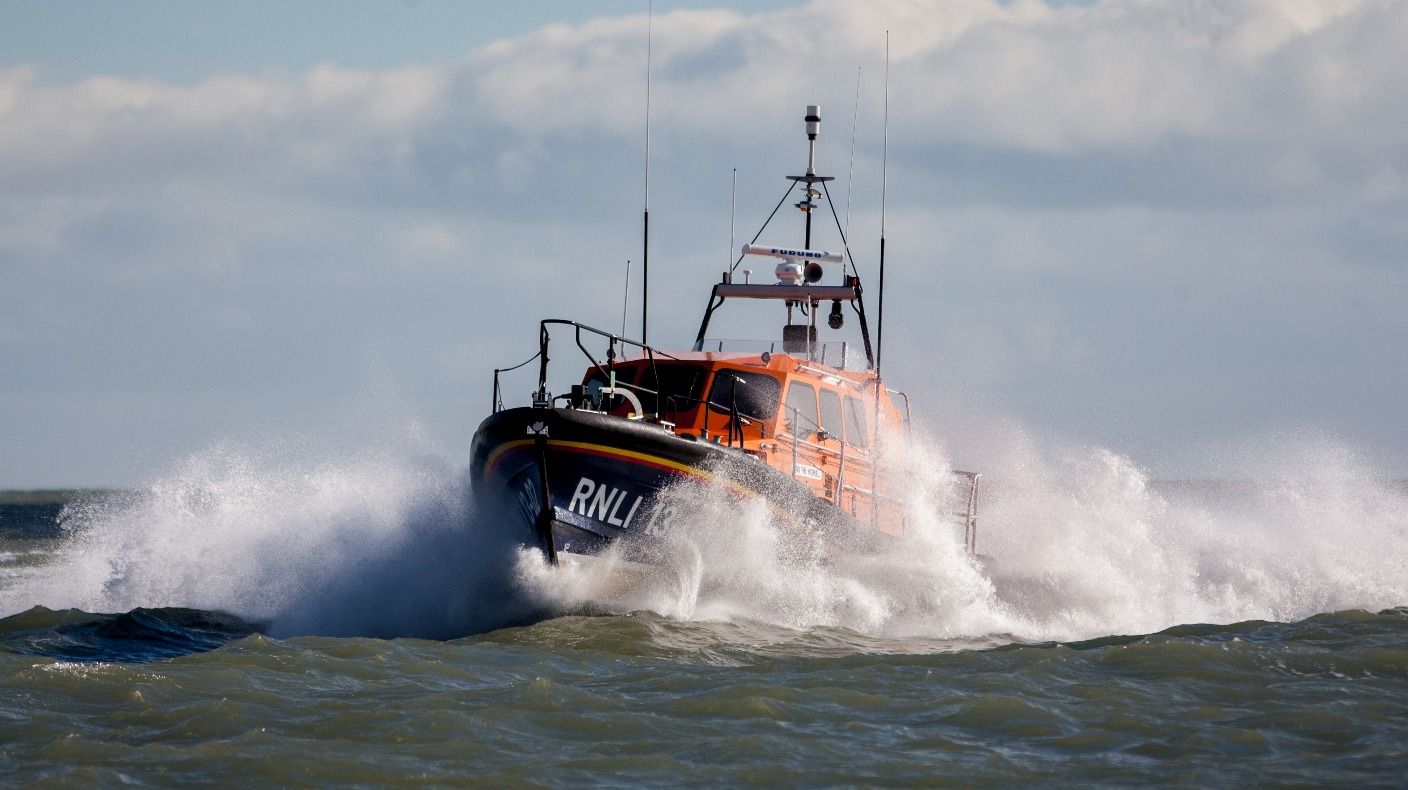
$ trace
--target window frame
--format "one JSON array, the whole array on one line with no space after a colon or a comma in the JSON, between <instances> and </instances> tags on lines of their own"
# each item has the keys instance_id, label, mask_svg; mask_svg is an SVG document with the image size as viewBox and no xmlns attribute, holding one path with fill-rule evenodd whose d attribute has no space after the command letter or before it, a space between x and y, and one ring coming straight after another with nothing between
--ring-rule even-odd
<instances>
[{"instance_id":1,"label":"window frame","mask_svg":"<svg viewBox=\"0 0 1408 790\"><path fill-rule=\"evenodd\" d=\"M776 389L765 396L763 413L759 414L744 410L740 400L738 412L740 417L757 422L764 422L774 419L783 394L783 382L776 376L768 372L738 368L716 368L708 382L708 388L703 400L710 412L727 416L732 416L733 394L731 386L729 398L716 403L714 398L715 390L724 375L736 376L745 380L741 382L747 388L755 385L747 379L766 380Z\"/></svg>"},{"instance_id":2,"label":"window frame","mask_svg":"<svg viewBox=\"0 0 1408 790\"><path fill-rule=\"evenodd\" d=\"M847 395L843 399L843 421L846 427L847 444L867 451L871 440L869 421L866 416L865 399ZM852 436L852 427L859 427L860 431L859 441ZM853 425L858 421L859 426Z\"/></svg>"},{"instance_id":3,"label":"window frame","mask_svg":"<svg viewBox=\"0 0 1408 790\"><path fill-rule=\"evenodd\" d=\"M840 393L829 387L819 387L817 391L819 411L818 415L820 428L827 433L828 439L844 443L844 413ZM834 416L835 422L834 426L829 423L826 404L828 397L834 402L835 408Z\"/></svg>"},{"instance_id":4,"label":"window frame","mask_svg":"<svg viewBox=\"0 0 1408 790\"><path fill-rule=\"evenodd\" d=\"M787 390L782 402L785 408L783 419L789 433L795 437L802 438L803 433L798 431L798 426L794 421L794 416L799 423L802 417L810 418L812 426L803 426L806 437L813 437L820 428L820 419L816 389L812 383L795 379L790 379L787 384ZM811 392L810 397L811 409L809 414L802 413L800 409L795 410L792 404L794 388L805 388Z\"/></svg>"}]
</instances>

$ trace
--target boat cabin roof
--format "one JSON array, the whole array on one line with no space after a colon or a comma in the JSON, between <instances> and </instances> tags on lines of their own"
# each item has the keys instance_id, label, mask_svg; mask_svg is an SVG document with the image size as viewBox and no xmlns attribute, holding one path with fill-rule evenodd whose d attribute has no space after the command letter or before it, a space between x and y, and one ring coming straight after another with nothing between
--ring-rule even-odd
<instances>
[{"instance_id":1,"label":"boat cabin roof","mask_svg":"<svg viewBox=\"0 0 1408 790\"><path fill-rule=\"evenodd\" d=\"M686 364L712 369L733 366L759 368L797 377L825 380L834 385L845 381L856 387L867 386L877 379L872 371L847 371L786 353L774 353L759 354L740 352L701 352L688 351L654 355L655 365ZM616 364L635 366L643 362L649 365L649 357L644 354L634 354L623 358Z\"/></svg>"}]
</instances>

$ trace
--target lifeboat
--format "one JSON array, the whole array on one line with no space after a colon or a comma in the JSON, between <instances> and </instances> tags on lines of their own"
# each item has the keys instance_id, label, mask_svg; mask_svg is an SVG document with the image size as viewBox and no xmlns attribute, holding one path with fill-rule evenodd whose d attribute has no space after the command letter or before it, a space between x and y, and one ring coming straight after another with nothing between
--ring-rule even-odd
<instances>
[{"instance_id":1,"label":"lifeboat","mask_svg":"<svg viewBox=\"0 0 1408 790\"><path fill-rule=\"evenodd\" d=\"M909 398L885 387L872 352L860 278L841 254L811 248L812 213L831 178L814 174L819 107L807 107L808 173L788 177L804 195L797 206L807 217L802 247L744 244L738 261L749 255L775 259L776 283L735 282L731 270L713 288L693 347L673 352L566 319L541 320L537 354L516 368L536 362L538 375L530 405L505 409L499 377L514 367L494 371L493 413L479 426L472 444L470 474L477 501L498 507L510 529L554 564L601 555L614 547L644 546L671 529L679 504L663 493L679 485L705 485L743 501L761 501L778 523L816 535L834 552L867 551L905 531L905 509L881 460L885 448L898 446L909 429ZM779 339L737 344L708 338L711 321L727 301L760 301L785 308L787 319ZM586 361L584 374L559 395L548 391L552 357L579 354ZM824 311L829 332L842 329L846 306L858 317L861 345L820 339L818 319ZM971 493L962 518L970 550L975 531L978 475L963 472ZM826 265L841 264L840 284L823 285Z\"/></svg>"}]
</instances>

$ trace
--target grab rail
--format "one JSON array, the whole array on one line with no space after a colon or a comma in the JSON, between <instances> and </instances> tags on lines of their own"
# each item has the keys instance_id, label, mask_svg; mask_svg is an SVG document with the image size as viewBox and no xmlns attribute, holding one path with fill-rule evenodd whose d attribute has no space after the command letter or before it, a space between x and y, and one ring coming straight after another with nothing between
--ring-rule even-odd
<instances>
[{"instance_id":1,"label":"grab rail","mask_svg":"<svg viewBox=\"0 0 1408 790\"><path fill-rule=\"evenodd\" d=\"M547 389L547 374L550 358L548 353L550 340L549 324L574 327L574 341L596 370L606 376L609 382L614 380L617 343L632 346L644 352L657 382L659 381L658 371L655 366L655 359L657 355L670 359L680 358L658 350L640 341L633 340L577 322L563 319L545 319L540 322L540 348L538 357L540 361L538 390L534 394L534 407L547 408L553 400ZM608 343L606 368L601 365L582 343L582 335L584 331L607 339Z\"/></svg>"},{"instance_id":2,"label":"grab rail","mask_svg":"<svg viewBox=\"0 0 1408 790\"><path fill-rule=\"evenodd\" d=\"M965 511L953 514L962 520L964 528L964 545L970 554L976 555L976 538L978 522L978 501L981 477L981 473L953 470L953 474L967 479L969 484L969 494Z\"/></svg>"},{"instance_id":3,"label":"grab rail","mask_svg":"<svg viewBox=\"0 0 1408 790\"><path fill-rule=\"evenodd\" d=\"M911 423L910 402L907 394L901 391L886 388L885 390L889 395L898 397L903 399L904 404L903 421L906 436L909 436L911 432Z\"/></svg>"}]
</instances>

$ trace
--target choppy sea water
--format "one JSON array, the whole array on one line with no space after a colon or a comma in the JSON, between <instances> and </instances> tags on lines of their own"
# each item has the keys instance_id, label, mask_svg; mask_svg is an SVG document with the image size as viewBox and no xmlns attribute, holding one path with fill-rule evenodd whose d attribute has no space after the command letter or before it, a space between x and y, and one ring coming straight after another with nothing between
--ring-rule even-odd
<instances>
[{"instance_id":1,"label":"choppy sea water","mask_svg":"<svg viewBox=\"0 0 1408 790\"><path fill-rule=\"evenodd\" d=\"M1152 483L1125 459L1095 450L1055 462L1026 455L991 477L978 545L991 565L968 558L946 512L947 465L940 456L914 454L912 527L888 557L832 558L749 509L697 491L672 539L671 566L623 590L609 568L546 569L536 556L495 540L495 516L476 511L453 465L379 452L348 459L228 448L200 454L145 491L41 511L0 513L0 783L159 786L248 782L293 786L862 785L1402 785L1408 762L1408 488L1340 458L1333 474L1233 482Z\"/></svg>"}]
</instances>

